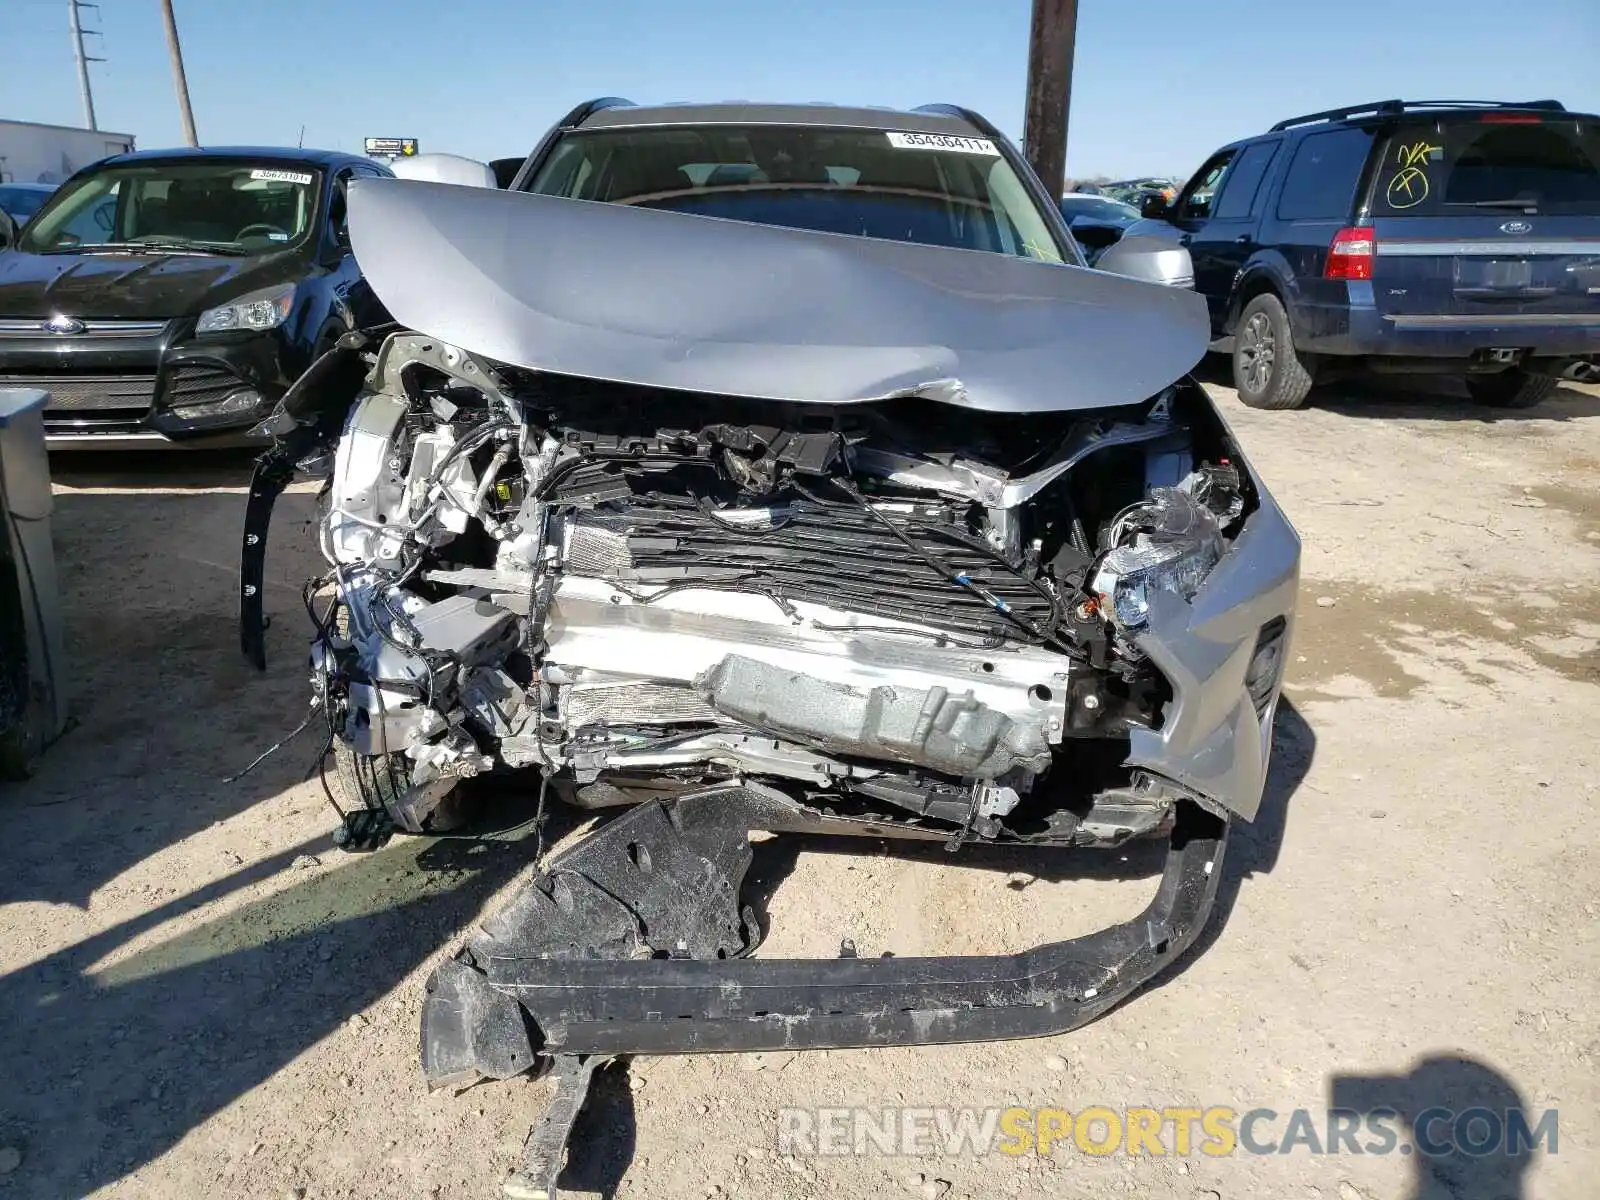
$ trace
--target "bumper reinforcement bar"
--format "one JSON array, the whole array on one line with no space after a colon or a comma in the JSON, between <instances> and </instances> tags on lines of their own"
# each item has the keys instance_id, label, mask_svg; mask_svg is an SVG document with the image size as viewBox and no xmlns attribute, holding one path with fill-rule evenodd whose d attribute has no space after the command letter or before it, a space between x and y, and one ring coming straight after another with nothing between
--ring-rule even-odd
<instances>
[{"instance_id":1,"label":"bumper reinforcement bar","mask_svg":"<svg viewBox=\"0 0 1600 1200\"><path fill-rule=\"evenodd\" d=\"M738 908L737 887L749 860L747 832L769 801L761 789L733 786L639 806L566 852L492 920L464 954L435 972L423 1014L424 1069L435 1086L481 1074L502 1078L528 1067L537 1055L671 1054L945 1043L1050 1035L1084 1025L1126 998L1179 957L1203 928L1216 894L1228 826L1193 804L1181 804L1157 895L1139 917L1088 936L1000 956L861 959L850 948L837 960L747 959L749 920Z\"/></svg>"}]
</instances>

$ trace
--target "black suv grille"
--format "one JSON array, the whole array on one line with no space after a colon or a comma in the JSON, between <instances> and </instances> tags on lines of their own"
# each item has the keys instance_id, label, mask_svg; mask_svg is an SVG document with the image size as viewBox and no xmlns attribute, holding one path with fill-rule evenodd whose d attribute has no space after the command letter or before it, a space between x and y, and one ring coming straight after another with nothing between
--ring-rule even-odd
<instances>
[{"instance_id":1,"label":"black suv grille","mask_svg":"<svg viewBox=\"0 0 1600 1200\"><path fill-rule=\"evenodd\" d=\"M196 405L220 400L241 386L241 380L229 371L213 367L180 366L169 373L163 398L168 404Z\"/></svg>"},{"instance_id":2,"label":"black suv grille","mask_svg":"<svg viewBox=\"0 0 1600 1200\"><path fill-rule=\"evenodd\" d=\"M36 388L50 393L47 411L147 410L155 395L156 377L153 373L124 375L0 374L0 388Z\"/></svg>"}]
</instances>

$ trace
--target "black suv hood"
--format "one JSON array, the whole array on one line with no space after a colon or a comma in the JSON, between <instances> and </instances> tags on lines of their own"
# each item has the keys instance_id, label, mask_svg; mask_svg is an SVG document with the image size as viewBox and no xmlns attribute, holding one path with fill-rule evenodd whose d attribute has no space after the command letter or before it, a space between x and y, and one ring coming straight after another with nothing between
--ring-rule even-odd
<instances>
[{"instance_id":1,"label":"black suv hood","mask_svg":"<svg viewBox=\"0 0 1600 1200\"><path fill-rule=\"evenodd\" d=\"M0 318L43 318L58 313L82 319L119 320L155 320L190 315L258 289L299 279L305 273L300 250L258 256L234 257L194 254L57 253L31 254L16 251L0 254Z\"/></svg>"}]
</instances>

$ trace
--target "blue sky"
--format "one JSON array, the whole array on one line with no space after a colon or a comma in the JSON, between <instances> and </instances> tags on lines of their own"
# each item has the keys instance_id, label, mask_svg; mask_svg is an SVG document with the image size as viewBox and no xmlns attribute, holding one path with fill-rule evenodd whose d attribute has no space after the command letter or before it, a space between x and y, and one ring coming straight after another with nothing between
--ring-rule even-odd
<instances>
[{"instance_id":1,"label":"blue sky","mask_svg":"<svg viewBox=\"0 0 1600 1200\"><path fill-rule=\"evenodd\" d=\"M306 145L358 150L365 135L416 136L424 147L484 158L524 154L551 122L583 98L616 93L638 101L747 98L913 105L944 99L977 108L1015 138L1021 134L1029 0L801 0L593 0L585 4L491 0L176 0L199 136L203 143L295 143L304 123ZM1288 116L1338 104L1385 98L1558 98L1575 108L1600 111L1600 0L1086 0L1081 0L1068 173L1184 174L1215 146ZM109 61L91 66L100 127L135 134L144 149L182 140L156 0L102 0L97 48ZM0 117L78 125L81 114L64 0L0 0Z\"/></svg>"}]
</instances>

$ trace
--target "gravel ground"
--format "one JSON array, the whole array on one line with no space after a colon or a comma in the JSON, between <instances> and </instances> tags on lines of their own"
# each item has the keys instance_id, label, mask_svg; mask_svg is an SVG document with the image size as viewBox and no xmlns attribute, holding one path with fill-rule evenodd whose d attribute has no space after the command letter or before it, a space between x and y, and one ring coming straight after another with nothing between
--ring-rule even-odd
<instances>
[{"instance_id":1,"label":"gravel ground","mask_svg":"<svg viewBox=\"0 0 1600 1200\"><path fill-rule=\"evenodd\" d=\"M1595 813L1600 689L1600 389L1567 387L1531 413L1487 413L1453 397L1351 387L1297 414L1252 413L1218 388L1251 456L1306 539L1301 616L1263 813L1230 846L1218 908L1201 947L1156 986L1090 1027L1059 1039L938 1048L643 1060L602 1073L567 1173L574 1185L638 1200L721 1196L1278 1198L1345 1200L1588 1200L1600 1179ZM269 584L271 670L262 678L239 659L232 607L245 462L173 456L59 461L56 548L63 571L77 725L32 780L0 798L10 831L0 872L0 1197L494 1197L549 1086L524 1079L429 1095L417 1067L418 1015L425 975L529 868L527 843L401 840L364 857L334 851L321 788L301 781L316 745L303 737L237 784L222 781L299 722L305 701L298 587L311 565L304 491L280 505ZM843 1105L1273 1108L1463 1108L1559 1108L1559 1154L1429 1160L1420 1155L1090 1156L1064 1146L1051 1156L788 1157L776 1153L779 1109ZM1154 892L1159 856L1138 852L959 859L784 838L759 845L751 885L772 916L766 953L831 955L847 933L864 953L991 952L1096 929L1135 914Z\"/></svg>"}]
</instances>

